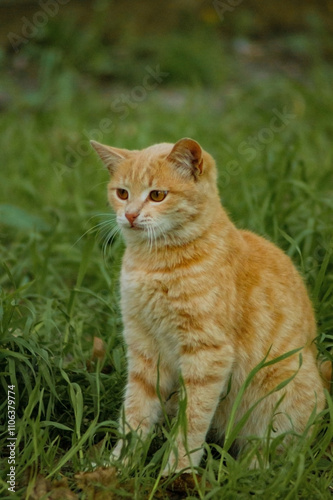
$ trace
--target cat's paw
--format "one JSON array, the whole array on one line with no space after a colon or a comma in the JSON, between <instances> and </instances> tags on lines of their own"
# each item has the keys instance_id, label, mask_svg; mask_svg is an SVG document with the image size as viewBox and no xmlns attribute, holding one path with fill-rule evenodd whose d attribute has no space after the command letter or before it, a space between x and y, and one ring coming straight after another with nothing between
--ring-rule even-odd
<instances>
[{"instance_id":1,"label":"cat's paw","mask_svg":"<svg viewBox=\"0 0 333 500\"><path fill-rule=\"evenodd\" d=\"M177 460L175 456L172 454L169 458L169 459L166 466L163 470L162 473L163 478L172 474L177 474L181 472L184 473L184 472L188 472L191 467L191 465L187 456L182 457L181 459Z\"/></svg>"},{"instance_id":2,"label":"cat's paw","mask_svg":"<svg viewBox=\"0 0 333 500\"><path fill-rule=\"evenodd\" d=\"M122 443L118 442L114 449L108 458L105 458L102 460L97 459L97 457L95 454L95 459L91 459L88 464L84 469L85 472L94 471L97 469L104 468L108 469L113 468L119 463L122 450ZM126 458L122 458L121 463L126 465Z\"/></svg>"},{"instance_id":3,"label":"cat's paw","mask_svg":"<svg viewBox=\"0 0 333 500\"><path fill-rule=\"evenodd\" d=\"M123 445L122 441L119 440L116 445L114 449L112 451L110 457L110 462L113 463L119 461L121 454Z\"/></svg>"},{"instance_id":4,"label":"cat's paw","mask_svg":"<svg viewBox=\"0 0 333 500\"><path fill-rule=\"evenodd\" d=\"M264 459L264 457L256 455L252 457L249 463L248 468L250 470L256 470L265 469L269 468L269 461Z\"/></svg>"},{"instance_id":5,"label":"cat's paw","mask_svg":"<svg viewBox=\"0 0 333 500\"><path fill-rule=\"evenodd\" d=\"M172 474L185 473L192 472L190 473L195 473L194 467L197 467L200 463L204 451L200 448L196 450L189 453L186 451L183 445L180 445L178 449L178 453L171 452L166 466L162 472L162 476L168 476Z\"/></svg>"}]
</instances>

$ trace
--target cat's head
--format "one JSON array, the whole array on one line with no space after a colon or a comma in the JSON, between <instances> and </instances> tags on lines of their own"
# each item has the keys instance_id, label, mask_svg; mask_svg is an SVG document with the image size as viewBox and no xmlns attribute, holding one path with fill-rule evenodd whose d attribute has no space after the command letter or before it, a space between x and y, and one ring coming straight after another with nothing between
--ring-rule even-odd
<instances>
[{"instance_id":1,"label":"cat's head","mask_svg":"<svg viewBox=\"0 0 333 500\"><path fill-rule=\"evenodd\" d=\"M219 200L216 184L216 169L214 159L201 148L197 142L186 137L175 144L158 144L139 151L133 151L111 147L92 141L90 142L109 170L111 178L108 188L108 199L117 216L117 220L127 243L147 241L150 245L181 244L199 236L212 219Z\"/></svg>"}]
</instances>

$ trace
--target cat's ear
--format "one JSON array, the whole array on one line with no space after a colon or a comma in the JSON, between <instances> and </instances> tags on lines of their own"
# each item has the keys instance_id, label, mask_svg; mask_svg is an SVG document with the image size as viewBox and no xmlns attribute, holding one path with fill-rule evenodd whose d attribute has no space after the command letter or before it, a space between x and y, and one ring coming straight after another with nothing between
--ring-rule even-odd
<instances>
[{"instance_id":1,"label":"cat's ear","mask_svg":"<svg viewBox=\"0 0 333 500\"><path fill-rule=\"evenodd\" d=\"M114 173L120 163L126 159L131 153L129 150L116 148L101 144L95 141L91 140L90 142L91 146L95 149L98 154L109 171L111 175Z\"/></svg>"},{"instance_id":2,"label":"cat's ear","mask_svg":"<svg viewBox=\"0 0 333 500\"><path fill-rule=\"evenodd\" d=\"M202 150L200 145L195 141L189 138L183 138L176 143L173 148L167 159L174 163L182 172L188 176L189 174L196 177L202 174L203 170L203 165Z\"/></svg>"}]
</instances>

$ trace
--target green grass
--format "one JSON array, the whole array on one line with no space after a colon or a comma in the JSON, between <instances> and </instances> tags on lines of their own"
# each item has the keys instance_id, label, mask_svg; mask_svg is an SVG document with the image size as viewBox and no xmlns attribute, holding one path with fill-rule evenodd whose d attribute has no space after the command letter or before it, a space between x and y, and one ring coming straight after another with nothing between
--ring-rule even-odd
<instances>
[{"instance_id":1,"label":"green grass","mask_svg":"<svg viewBox=\"0 0 333 500\"><path fill-rule=\"evenodd\" d=\"M294 260L306 279L316 310L318 322L318 347L323 356L333 359L329 351L333 345L333 174L332 69L323 62L313 65L298 79L276 72L257 75L256 70L237 66L225 49L222 59L228 62L221 72L219 86L203 87L204 81L191 80L192 87L179 86L184 80L184 68L177 70L176 54L168 63L168 76L153 90L148 90L143 101L132 100L125 115L110 109L110 104L123 95L131 97L134 86L142 84L147 61L143 60L138 78L131 74L133 85L103 87L90 76L83 77L70 61L61 62L54 47L34 52L32 43L26 47L25 56L39 67L35 87L20 88L20 83L3 75L3 86L12 97L12 106L2 112L0 127L2 162L0 218L1 269L0 274L0 378L3 396L1 400L1 450L7 445L7 385L16 385L16 464L17 498L33 489L38 474L56 479L66 476L72 489L76 488L73 475L88 465L88 450L108 433L107 447L115 442L117 421L126 375L125 352L121 336L122 326L118 303L118 280L123 244L119 237L107 245L95 226L107 219L106 190L108 175L88 146L88 137L122 147L141 148L159 141L174 141L185 136L193 137L215 156L218 163L221 198L236 224L266 236L283 248ZM333 473L332 437L333 410L331 397L327 395L330 405L316 424L316 439L302 437L296 447L279 457L271 447L272 462L268 468L250 471L247 466L258 444L254 439L249 453L239 460L234 459L228 447L206 446L207 456L188 498L314 498L331 498ZM144 443L141 457L121 469L119 477L108 487L121 498L169 498L171 489L177 489L175 478L161 481L160 472L173 432L165 430ZM104 339L107 353L102 361L93 357L93 337ZM4 452L1 468L4 474L0 487L0 498L16 498L7 491L6 478L8 463ZM205 57L186 62L193 70L200 65L199 75L205 73ZM173 498L182 498L183 485ZM111 119L113 123L102 126L103 119ZM80 492L79 498L89 498L88 493ZM288 117L281 122L281 113Z\"/></svg>"}]
</instances>

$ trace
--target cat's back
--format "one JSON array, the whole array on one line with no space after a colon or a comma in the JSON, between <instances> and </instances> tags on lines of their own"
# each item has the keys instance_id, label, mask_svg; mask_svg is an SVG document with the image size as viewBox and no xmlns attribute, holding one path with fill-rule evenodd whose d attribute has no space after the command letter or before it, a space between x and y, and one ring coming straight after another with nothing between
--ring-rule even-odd
<instances>
[{"instance_id":1,"label":"cat's back","mask_svg":"<svg viewBox=\"0 0 333 500\"><path fill-rule=\"evenodd\" d=\"M314 312L306 287L300 274L290 258L278 247L263 237L246 230L239 231L245 244L242 257L237 269L236 278L237 294L246 310L251 314L252 318L261 318L263 323L270 322L272 335L276 336L283 330L290 335L290 346L294 338L296 344L301 343L311 342L316 334L316 326Z\"/></svg>"},{"instance_id":2,"label":"cat's back","mask_svg":"<svg viewBox=\"0 0 333 500\"><path fill-rule=\"evenodd\" d=\"M289 256L285 253L276 245L265 238L247 230L238 230L245 244L243 248L243 253L242 258L245 263L245 272L250 275L257 276L263 285L266 279L267 284L279 289L287 289L291 291L299 292L307 294L302 278Z\"/></svg>"}]
</instances>

